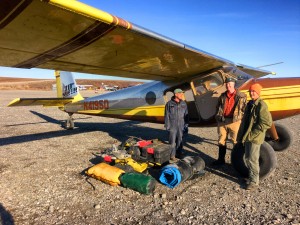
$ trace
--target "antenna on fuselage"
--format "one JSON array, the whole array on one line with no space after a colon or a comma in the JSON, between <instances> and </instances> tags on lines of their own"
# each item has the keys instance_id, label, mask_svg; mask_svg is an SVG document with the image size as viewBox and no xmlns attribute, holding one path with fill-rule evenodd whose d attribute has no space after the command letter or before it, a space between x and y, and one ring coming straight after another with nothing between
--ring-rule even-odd
<instances>
[{"instance_id":1,"label":"antenna on fuselage","mask_svg":"<svg viewBox=\"0 0 300 225\"><path fill-rule=\"evenodd\" d=\"M259 68L270 66L280 64L284 62L278 62L276 63L271 64L260 66L256 67Z\"/></svg>"}]
</instances>

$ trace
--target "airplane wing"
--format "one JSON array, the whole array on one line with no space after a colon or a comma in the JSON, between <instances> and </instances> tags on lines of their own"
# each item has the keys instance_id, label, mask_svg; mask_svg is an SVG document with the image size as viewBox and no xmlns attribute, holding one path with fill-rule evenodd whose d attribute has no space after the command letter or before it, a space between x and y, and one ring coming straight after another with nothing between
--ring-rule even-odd
<instances>
[{"instance_id":1,"label":"airplane wing","mask_svg":"<svg viewBox=\"0 0 300 225\"><path fill-rule=\"evenodd\" d=\"M153 80L168 80L193 76L223 66L236 66L233 62L184 44L153 32L131 23L123 19L76 1L56 0L0 0L0 66L20 68L40 68L106 75ZM256 76L255 69L248 72Z\"/></svg>"},{"instance_id":2,"label":"airplane wing","mask_svg":"<svg viewBox=\"0 0 300 225\"><path fill-rule=\"evenodd\" d=\"M9 108L11 106L27 106L38 105L42 105L46 107L54 106L58 107L62 107L66 104L72 102L73 98L18 98L16 99L15 99L8 104Z\"/></svg>"}]
</instances>

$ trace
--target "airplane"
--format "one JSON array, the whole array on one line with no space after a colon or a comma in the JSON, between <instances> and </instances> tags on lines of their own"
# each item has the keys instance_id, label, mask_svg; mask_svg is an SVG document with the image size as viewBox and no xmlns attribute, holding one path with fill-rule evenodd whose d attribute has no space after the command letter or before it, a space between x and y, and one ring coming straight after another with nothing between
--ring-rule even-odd
<instances>
[{"instance_id":1,"label":"airplane","mask_svg":"<svg viewBox=\"0 0 300 225\"><path fill-rule=\"evenodd\" d=\"M118 90L118 86L114 86L104 85L103 86L106 91L114 91Z\"/></svg>"},{"instance_id":2,"label":"airplane","mask_svg":"<svg viewBox=\"0 0 300 225\"><path fill-rule=\"evenodd\" d=\"M217 99L225 89L224 81L228 76L236 79L236 87L243 91L247 92L251 84L258 81L263 87L261 97L266 101L274 121L300 114L300 78L262 78L273 72L240 64L192 47L136 25L116 16L92 7L78 1L52 0L38 0L6 1L0 0L0 66L19 68L38 68L55 70L57 86L57 98L38 99L34 98L21 98L13 100L8 106L42 105L47 106L56 106L70 115L66 123L66 129L74 129L74 121L72 117L74 113L160 123L164 123L164 109L166 102L173 96L172 91L177 88L184 90L190 118L190 126L204 127L216 125L215 117ZM67 71L141 79L154 80L140 85L84 99L79 93L74 79L70 73L61 71ZM276 166L277 161L273 150L282 151L288 148L293 140L289 129L280 124L274 123L266 137L266 141L261 148L261 177L271 174ZM243 162L240 147L232 150L232 162ZM233 166L243 174L244 163Z\"/></svg>"}]
</instances>

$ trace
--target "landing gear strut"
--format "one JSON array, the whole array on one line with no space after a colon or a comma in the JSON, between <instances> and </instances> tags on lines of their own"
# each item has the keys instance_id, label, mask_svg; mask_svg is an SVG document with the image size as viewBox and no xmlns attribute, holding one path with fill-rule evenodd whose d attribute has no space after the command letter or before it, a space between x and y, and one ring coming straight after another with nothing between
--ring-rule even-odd
<instances>
[{"instance_id":1,"label":"landing gear strut","mask_svg":"<svg viewBox=\"0 0 300 225\"><path fill-rule=\"evenodd\" d=\"M69 117L68 118L64 123L63 127L68 130L70 130L74 129L74 121L73 116L72 118L73 113L69 113Z\"/></svg>"}]
</instances>

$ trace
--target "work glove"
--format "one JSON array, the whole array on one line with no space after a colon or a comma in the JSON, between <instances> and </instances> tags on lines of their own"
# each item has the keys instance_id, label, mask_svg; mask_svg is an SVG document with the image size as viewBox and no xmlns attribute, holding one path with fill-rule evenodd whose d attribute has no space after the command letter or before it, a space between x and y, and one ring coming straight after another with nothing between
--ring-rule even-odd
<instances>
[{"instance_id":1,"label":"work glove","mask_svg":"<svg viewBox=\"0 0 300 225\"><path fill-rule=\"evenodd\" d=\"M225 122L225 118L222 116L218 116L220 115L216 116L216 120L219 122Z\"/></svg>"},{"instance_id":2,"label":"work glove","mask_svg":"<svg viewBox=\"0 0 300 225\"><path fill-rule=\"evenodd\" d=\"M183 133L184 134L188 134L188 126L184 126Z\"/></svg>"}]
</instances>

